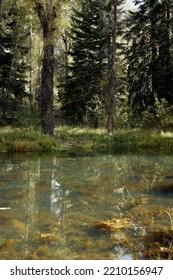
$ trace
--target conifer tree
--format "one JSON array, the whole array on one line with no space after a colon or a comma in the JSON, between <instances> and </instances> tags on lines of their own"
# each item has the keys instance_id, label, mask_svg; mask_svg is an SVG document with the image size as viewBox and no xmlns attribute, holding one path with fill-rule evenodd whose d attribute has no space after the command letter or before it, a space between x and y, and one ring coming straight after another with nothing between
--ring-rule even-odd
<instances>
[{"instance_id":1,"label":"conifer tree","mask_svg":"<svg viewBox=\"0 0 173 280\"><path fill-rule=\"evenodd\" d=\"M27 41L28 35L27 24L25 27L24 23L26 19L24 18L24 14L22 15L19 8L14 1L5 7L4 8L4 14L2 14L3 22L0 37L0 112L4 123L5 122L14 122L16 110L20 110L24 99L29 96L26 90L27 81L27 77L26 72L28 70L28 66L26 60L26 56L28 52Z\"/></svg>"},{"instance_id":2,"label":"conifer tree","mask_svg":"<svg viewBox=\"0 0 173 280\"><path fill-rule=\"evenodd\" d=\"M119 23L119 17L121 4L125 1L122 0L84 0L81 11L75 11L72 24L72 30L71 30L73 42L71 50L72 62L68 72L69 74L65 82L64 90L60 94L60 98L62 105L62 110L69 123L87 124L90 125L98 126L98 120L102 113L106 114L108 132L111 134L113 130L113 122L115 111L115 101L117 97L117 89L123 87L118 86L117 69L116 65L117 57L117 47L121 45L116 43L120 28Z\"/></svg>"},{"instance_id":3,"label":"conifer tree","mask_svg":"<svg viewBox=\"0 0 173 280\"><path fill-rule=\"evenodd\" d=\"M135 1L139 6L138 10L131 14L129 22L129 31L126 37L130 43L130 47L127 54L128 60L129 99L129 101L135 112L139 114L148 107L152 108L157 97L159 101L164 98L170 103L173 104L173 94L172 90L173 86L173 55L172 51L173 43L172 27L173 19L173 4L171 0L164 0L160 1L156 0L147 0L143 1Z\"/></svg>"},{"instance_id":4,"label":"conifer tree","mask_svg":"<svg viewBox=\"0 0 173 280\"><path fill-rule=\"evenodd\" d=\"M75 11L74 13L71 33L73 34L73 43L70 54L73 60L69 72L70 74L67 78L65 85L65 91L60 97L62 104L62 110L70 123L86 123L86 119L92 119L91 121L94 126L98 126L98 120L93 113L100 100L102 93L102 83L107 63L108 50L109 46L109 29L107 25L108 22L106 18L106 6L104 0L87 0L83 2L81 11Z\"/></svg>"}]
</instances>

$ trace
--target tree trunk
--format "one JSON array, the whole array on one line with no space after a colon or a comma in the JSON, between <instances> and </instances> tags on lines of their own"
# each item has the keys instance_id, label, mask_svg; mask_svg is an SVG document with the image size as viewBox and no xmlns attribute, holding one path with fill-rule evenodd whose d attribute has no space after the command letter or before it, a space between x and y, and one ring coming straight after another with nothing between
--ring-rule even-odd
<instances>
[{"instance_id":1,"label":"tree trunk","mask_svg":"<svg viewBox=\"0 0 173 280\"><path fill-rule=\"evenodd\" d=\"M66 32L63 34L62 33L62 38L64 45L64 60L65 64L64 62L65 66L65 77L67 78L69 74L69 57L68 53L70 50L71 45L69 41L69 38Z\"/></svg>"},{"instance_id":2,"label":"tree trunk","mask_svg":"<svg viewBox=\"0 0 173 280\"><path fill-rule=\"evenodd\" d=\"M4 8L5 2L5 0L0 0L0 18L2 16Z\"/></svg>"},{"instance_id":3,"label":"tree trunk","mask_svg":"<svg viewBox=\"0 0 173 280\"><path fill-rule=\"evenodd\" d=\"M4 9L5 1L6 0L0 0L0 36L1 34L3 21L3 17L2 17Z\"/></svg>"},{"instance_id":4,"label":"tree trunk","mask_svg":"<svg viewBox=\"0 0 173 280\"><path fill-rule=\"evenodd\" d=\"M48 40L47 40L49 36L45 36L47 37L44 37L43 58L41 75L40 96L40 105L41 113L42 129L45 134L53 135L54 133L54 124L53 103L53 82L54 62L54 48L52 44L47 44Z\"/></svg>"},{"instance_id":5,"label":"tree trunk","mask_svg":"<svg viewBox=\"0 0 173 280\"><path fill-rule=\"evenodd\" d=\"M112 35L111 38L110 57L108 73L109 75L108 91L108 95L107 118L107 126L108 134L111 135L112 135L114 126L114 112L115 108L116 88L116 47L117 27L117 0L111 0L110 5L111 5L110 10L111 31Z\"/></svg>"},{"instance_id":6,"label":"tree trunk","mask_svg":"<svg viewBox=\"0 0 173 280\"><path fill-rule=\"evenodd\" d=\"M43 35L43 52L42 69L41 74L40 97L40 108L41 114L42 130L45 134L54 135L54 122L53 99L53 88L54 66L54 40L55 22L56 14L54 6L50 5L43 6L40 1L35 1L35 5L40 21L42 27Z\"/></svg>"}]
</instances>

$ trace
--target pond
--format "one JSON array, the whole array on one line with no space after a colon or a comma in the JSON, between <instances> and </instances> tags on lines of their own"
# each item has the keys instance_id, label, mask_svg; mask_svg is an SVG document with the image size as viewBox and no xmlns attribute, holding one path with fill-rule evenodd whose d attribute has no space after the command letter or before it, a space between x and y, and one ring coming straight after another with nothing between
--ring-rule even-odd
<instances>
[{"instance_id":1,"label":"pond","mask_svg":"<svg viewBox=\"0 0 173 280\"><path fill-rule=\"evenodd\" d=\"M173 256L172 251L171 213L173 205L173 156L152 156L119 155L115 156L108 156L60 158L47 156L37 158L17 156L10 158L0 158L0 259L59 259L64 260L87 259L117 259L121 260L132 259L169 258Z\"/></svg>"}]
</instances>

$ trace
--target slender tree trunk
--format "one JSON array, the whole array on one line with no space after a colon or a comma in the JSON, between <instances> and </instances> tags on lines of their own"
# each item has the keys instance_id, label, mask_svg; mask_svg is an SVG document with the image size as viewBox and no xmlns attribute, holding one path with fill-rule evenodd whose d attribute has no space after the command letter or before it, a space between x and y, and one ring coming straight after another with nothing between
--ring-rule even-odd
<instances>
[{"instance_id":1,"label":"slender tree trunk","mask_svg":"<svg viewBox=\"0 0 173 280\"><path fill-rule=\"evenodd\" d=\"M40 96L40 105L41 113L42 129L45 134L53 135L54 133L54 124L53 103L53 87L54 57L54 48L52 44L47 44L49 36L49 34L47 34L44 38L43 56L42 69L41 75Z\"/></svg>"},{"instance_id":2,"label":"slender tree trunk","mask_svg":"<svg viewBox=\"0 0 173 280\"><path fill-rule=\"evenodd\" d=\"M4 9L5 1L6 0L0 0L0 34L1 36L2 27L3 17L2 17Z\"/></svg>"},{"instance_id":3,"label":"slender tree trunk","mask_svg":"<svg viewBox=\"0 0 173 280\"><path fill-rule=\"evenodd\" d=\"M155 16L151 17L151 30L150 28L151 36L150 34L151 40L152 57L152 75L151 79L152 83L152 94L154 99L155 97L155 95L158 89L157 90L158 85L157 76L157 59L158 59L157 48L158 47L156 42L157 38L156 30L155 25L156 27L156 21L154 17Z\"/></svg>"},{"instance_id":4,"label":"slender tree trunk","mask_svg":"<svg viewBox=\"0 0 173 280\"><path fill-rule=\"evenodd\" d=\"M71 45L69 41L68 34L67 36L66 32L62 35L62 39L64 44L64 54L65 70L65 77L67 78L69 74L69 57L68 52L70 51L70 47Z\"/></svg>"},{"instance_id":5,"label":"slender tree trunk","mask_svg":"<svg viewBox=\"0 0 173 280\"><path fill-rule=\"evenodd\" d=\"M2 16L5 3L5 0L0 0L0 18Z\"/></svg>"},{"instance_id":6,"label":"slender tree trunk","mask_svg":"<svg viewBox=\"0 0 173 280\"><path fill-rule=\"evenodd\" d=\"M111 135L112 135L114 126L114 112L115 108L116 88L116 47L117 27L117 0L111 0L110 4L111 6L111 17L110 15L111 21L111 34L112 32L111 41L111 46L110 57L108 73L109 75L108 94L108 98L107 115L108 113L107 120L107 124L108 134Z\"/></svg>"},{"instance_id":7,"label":"slender tree trunk","mask_svg":"<svg viewBox=\"0 0 173 280\"><path fill-rule=\"evenodd\" d=\"M42 126L42 130L45 134L54 135L54 122L53 99L53 88L54 66L54 42L55 20L56 16L55 7L51 3L47 3L44 7L39 1L35 1L36 10L38 14L42 28L43 32L43 52L42 69L41 74L40 97L40 106Z\"/></svg>"},{"instance_id":8,"label":"slender tree trunk","mask_svg":"<svg viewBox=\"0 0 173 280\"><path fill-rule=\"evenodd\" d=\"M33 61L32 52L32 39L33 35L32 28L33 30L32 25L32 17L31 15L30 31L30 44L29 42L30 46L29 58L30 64L29 80L29 96L30 110L30 114L33 114L34 112L33 100L32 85L32 59Z\"/></svg>"}]
</instances>

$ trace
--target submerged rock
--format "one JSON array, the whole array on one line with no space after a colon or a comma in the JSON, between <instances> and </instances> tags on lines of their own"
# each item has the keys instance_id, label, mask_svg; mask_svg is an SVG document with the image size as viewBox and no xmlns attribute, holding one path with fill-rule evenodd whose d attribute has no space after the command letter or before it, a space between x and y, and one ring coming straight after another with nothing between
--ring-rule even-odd
<instances>
[{"instance_id":1,"label":"submerged rock","mask_svg":"<svg viewBox=\"0 0 173 280\"><path fill-rule=\"evenodd\" d=\"M116 231L117 229L124 228L130 228L131 224L130 220L126 218L121 218L123 219L113 219L105 221L100 221L96 226L96 227L99 231L108 232Z\"/></svg>"},{"instance_id":2,"label":"submerged rock","mask_svg":"<svg viewBox=\"0 0 173 280\"><path fill-rule=\"evenodd\" d=\"M56 236L55 233L41 233L40 238L42 240L52 242L50 241L55 241L56 240Z\"/></svg>"}]
</instances>

